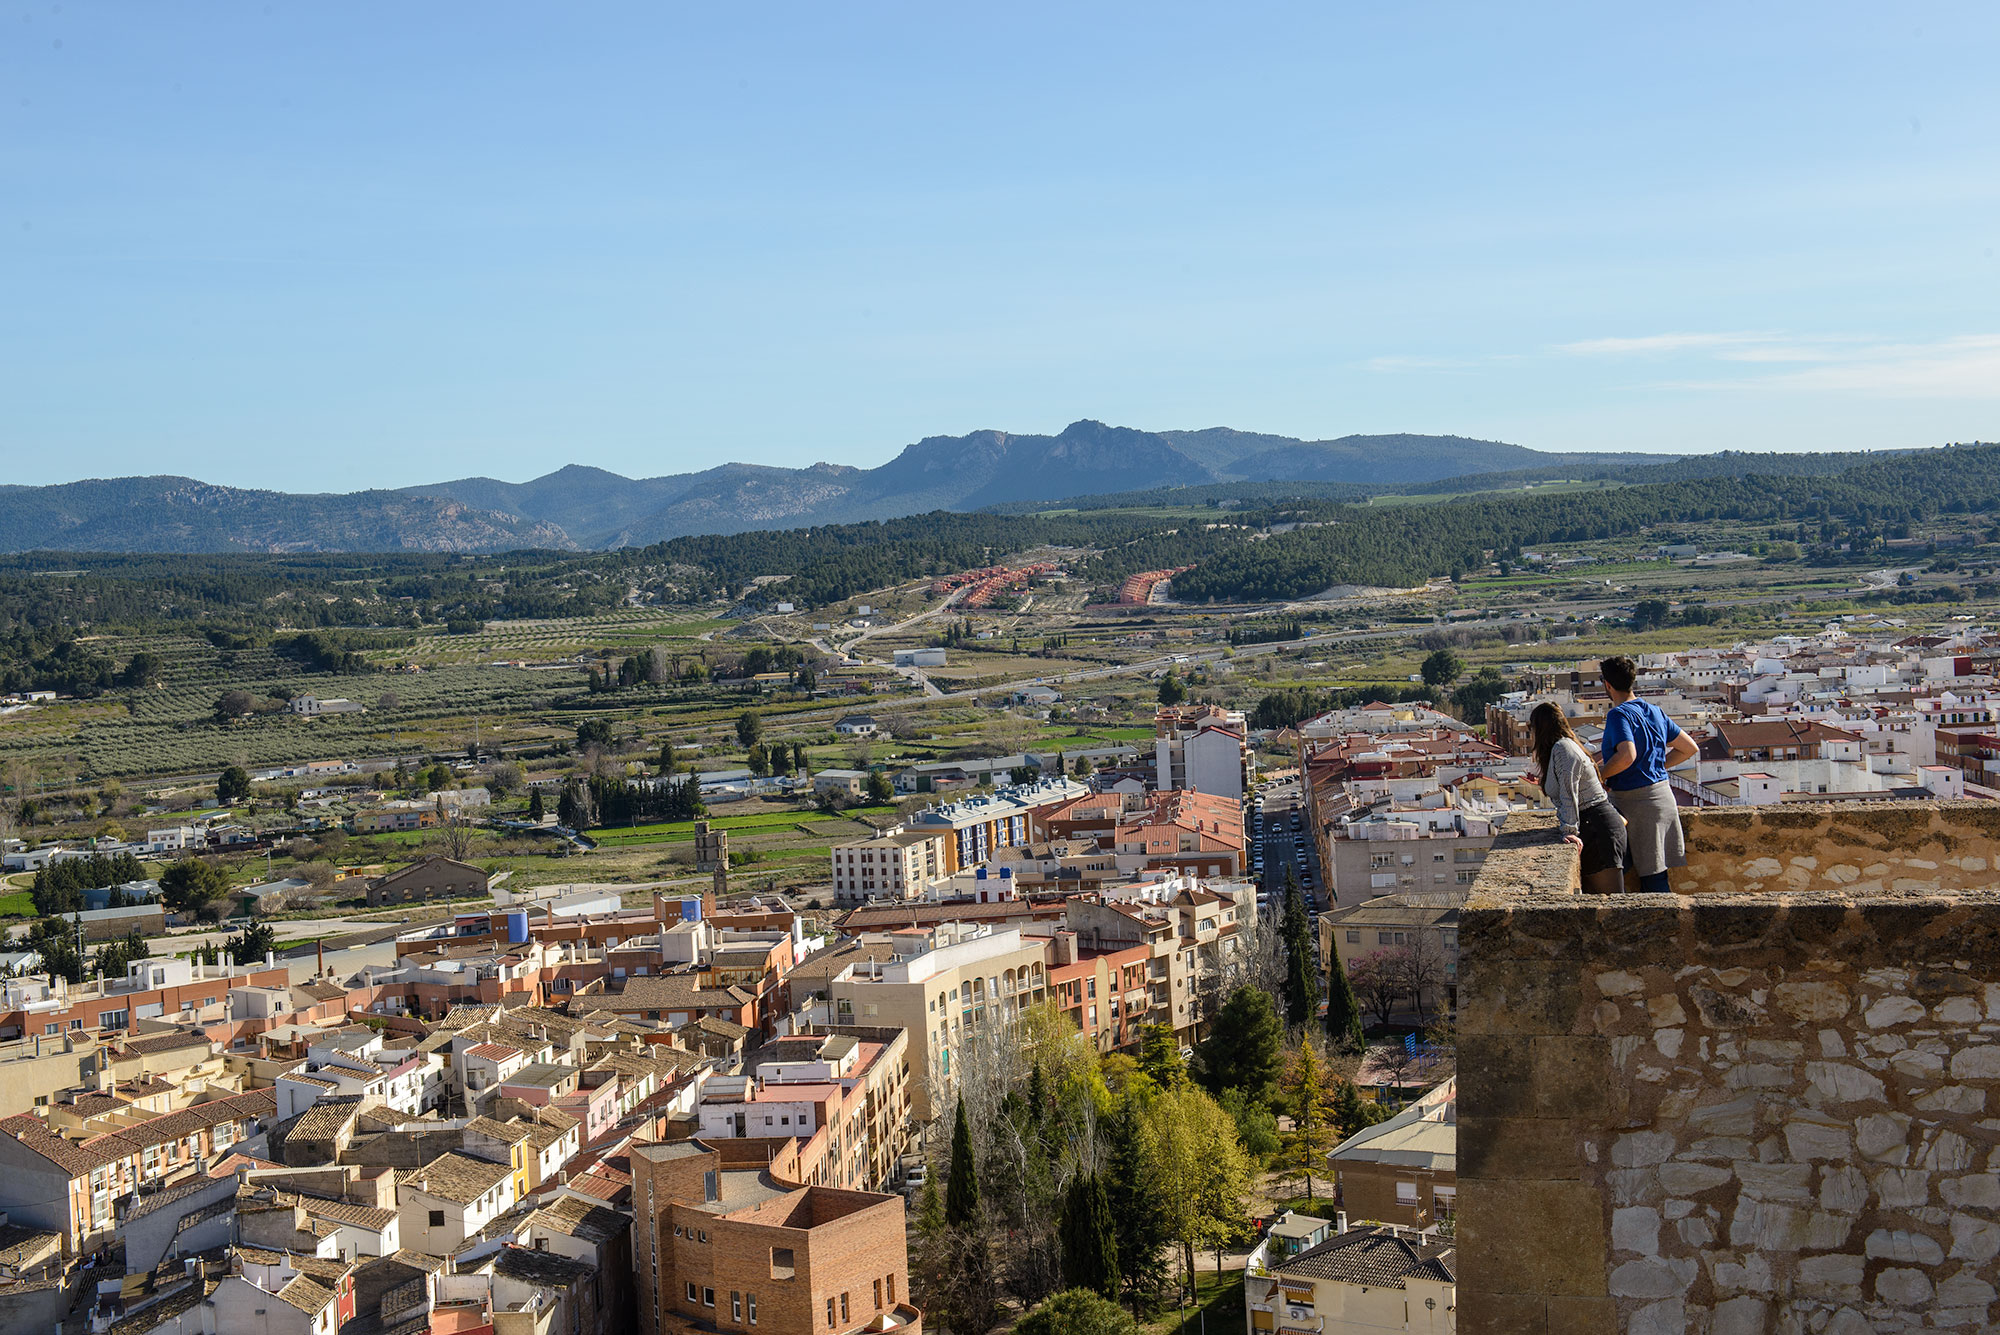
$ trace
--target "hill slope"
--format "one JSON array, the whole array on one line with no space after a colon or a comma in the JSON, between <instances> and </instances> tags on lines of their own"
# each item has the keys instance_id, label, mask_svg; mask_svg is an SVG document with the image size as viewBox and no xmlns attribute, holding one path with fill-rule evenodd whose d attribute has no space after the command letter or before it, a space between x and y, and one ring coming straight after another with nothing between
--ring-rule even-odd
<instances>
[{"instance_id":1,"label":"hill slope","mask_svg":"<svg viewBox=\"0 0 2000 1335\"><path fill-rule=\"evenodd\" d=\"M1234 481L1294 481L1374 487L1428 483L1464 474L1523 468L1651 464L1662 456L1555 455L1500 442L1445 436L1352 436L1313 442L1223 428L1152 433L1083 419L1050 436L990 430L921 439L875 469L825 463L794 469L727 463L705 470L636 480L578 463L520 484L483 476L351 495L297 495L222 487L176 476L95 480L40 488L0 487L0 551L40 549L183 552L260 551L495 551L530 546L591 549L642 546L684 536L885 520L940 510L960 511L1160 488L1213 486Z\"/></svg>"}]
</instances>

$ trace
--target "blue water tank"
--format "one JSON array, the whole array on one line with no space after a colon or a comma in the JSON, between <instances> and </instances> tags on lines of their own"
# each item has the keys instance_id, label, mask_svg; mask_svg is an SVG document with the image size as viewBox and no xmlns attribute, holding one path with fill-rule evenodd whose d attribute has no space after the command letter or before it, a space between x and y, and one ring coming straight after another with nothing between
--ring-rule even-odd
<instances>
[{"instance_id":1,"label":"blue water tank","mask_svg":"<svg viewBox=\"0 0 2000 1335\"><path fill-rule=\"evenodd\" d=\"M525 910L509 911L506 916L508 941L515 944L524 943L529 940L529 915Z\"/></svg>"},{"instance_id":2,"label":"blue water tank","mask_svg":"<svg viewBox=\"0 0 2000 1335\"><path fill-rule=\"evenodd\" d=\"M685 898L680 901L681 917L683 921L688 922L700 921L702 917L702 901L698 898Z\"/></svg>"}]
</instances>

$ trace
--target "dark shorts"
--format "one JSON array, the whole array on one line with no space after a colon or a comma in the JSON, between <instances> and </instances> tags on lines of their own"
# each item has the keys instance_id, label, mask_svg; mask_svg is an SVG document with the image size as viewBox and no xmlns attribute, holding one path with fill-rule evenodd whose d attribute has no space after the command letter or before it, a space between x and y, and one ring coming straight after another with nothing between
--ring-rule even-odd
<instances>
[{"instance_id":1,"label":"dark shorts","mask_svg":"<svg viewBox=\"0 0 2000 1335\"><path fill-rule=\"evenodd\" d=\"M1627 832L1625 819L1609 801L1602 801L1585 808L1578 813L1578 832L1582 842L1580 853L1580 873L1586 877L1605 870L1624 868L1627 864Z\"/></svg>"}]
</instances>

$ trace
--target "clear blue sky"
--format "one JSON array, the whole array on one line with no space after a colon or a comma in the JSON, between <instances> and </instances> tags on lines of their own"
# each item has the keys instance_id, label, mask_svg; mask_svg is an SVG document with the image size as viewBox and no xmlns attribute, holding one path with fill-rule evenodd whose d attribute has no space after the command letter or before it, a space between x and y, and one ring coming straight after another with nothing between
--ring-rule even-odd
<instances>
[{"instance_id":1,"label":"clear blue sky","mask_svg":"<svg viewBox=\"0 0 2000 1335\"><path fill-rule=\"evenodd\" d=\"M576 460L643 476L741 461L879 463L918 437L988 427L1049 432L1080 416L1147 428L1227 425L1312 437L1399 430L1491 436L1545 449L1872 448L2000 438L2000 102L1992 75L2000 6L1978 5L1459 6L1072 4L479 4L39 4L0 11L0 482L171 471L241 485L341 491L480 473L520 480Z\"/></svg>"}]
</instances>

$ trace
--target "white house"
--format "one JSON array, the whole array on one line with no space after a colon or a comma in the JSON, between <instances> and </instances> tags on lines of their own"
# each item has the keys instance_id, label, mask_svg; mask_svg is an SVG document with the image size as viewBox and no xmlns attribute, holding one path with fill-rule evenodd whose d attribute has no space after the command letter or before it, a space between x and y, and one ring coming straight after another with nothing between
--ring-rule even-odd
<instances>
[{"instance_id":1,"label":"white house","mask_svg":"<svg viewBox=\"0 0 2000 1335\"><path fill-rule=\"evenodd\" d=\"M444 1154L399 1180L397 1190L403 1247L434 1256L452 1256L465 1241L515 1204L515 1179L509 1164L492 1162L455 1151Z\"/></svg>"}]
</instances>

